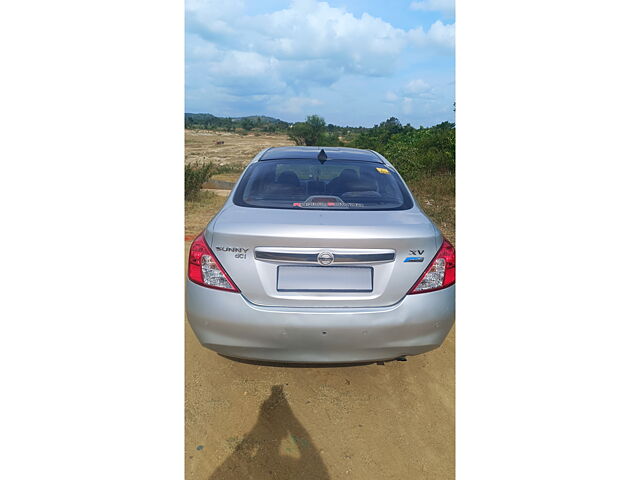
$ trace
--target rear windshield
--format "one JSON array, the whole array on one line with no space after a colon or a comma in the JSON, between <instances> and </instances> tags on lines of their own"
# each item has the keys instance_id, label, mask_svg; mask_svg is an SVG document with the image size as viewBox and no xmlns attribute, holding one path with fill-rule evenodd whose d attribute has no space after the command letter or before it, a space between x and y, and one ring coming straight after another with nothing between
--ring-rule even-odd
<instances>
[{"instance_id":1,"label":"rear windshield","mask_svg":"<svg viewBox=\"0 0 640 480\"><path fill-rule=\"evenodd\" d=\"M410 195L397 173L382 163L330 159L322 163L315 159L284 159L259 161L251 165L241 179L234 197L234 203L241 206L269 208L300 209L350 210L399 210L408 209L413 206Z\"/></svg>"}]
</instances>

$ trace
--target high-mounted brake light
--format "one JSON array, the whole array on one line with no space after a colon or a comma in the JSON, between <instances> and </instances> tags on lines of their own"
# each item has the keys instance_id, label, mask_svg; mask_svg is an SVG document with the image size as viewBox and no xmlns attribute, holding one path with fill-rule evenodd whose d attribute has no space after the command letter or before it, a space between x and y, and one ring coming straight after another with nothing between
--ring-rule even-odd
<instances>
[{"instance_id":1,"label":"high-mounted brake light","mask_svg":"<svg viewBox=\"0 0 640 480\"><path fill-rule=\"evenodd\" d=\"M220 264L206 242L202 233L194 239L189 252L188 278L195 283L207 287L226 291L239 292L239 290Z\"/></svg>"},{"instance_id":2,"label":"high-mounted brake light","mask_svg":"<svg viewBox=\"0 0 640 480\"><path fill-rule=\"evenodd\" d=\"M455 251L453 246L444 238L442 245L437 253L429 265L416 283L407 294L416 294L429 292L445 288L455 283Z\"/></svg>"}]
</instances>

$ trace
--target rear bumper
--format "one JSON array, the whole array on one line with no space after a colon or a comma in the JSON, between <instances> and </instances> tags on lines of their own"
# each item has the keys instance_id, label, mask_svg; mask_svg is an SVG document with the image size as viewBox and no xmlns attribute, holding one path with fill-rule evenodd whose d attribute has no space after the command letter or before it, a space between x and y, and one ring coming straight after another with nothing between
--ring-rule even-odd
<instances>
[{"instance_id":1,"label":"rear bumper","mask_svg":"<svg viewBox=\"0 0 640 480\"><path fill-rule=\"evenodd\" d=\"M239 294L206 288L187 280L186 301L188 320L199 340L203 345L221 354L237 358L277 362L316 363L342 363L387 360L407 355L416 355L436 348L441 345L453 324L455 312L455 285L435 292L407 296L397 304L387 307L363 308L310 308L266 307L253 304Z\"/></svg>"}]
</instances>

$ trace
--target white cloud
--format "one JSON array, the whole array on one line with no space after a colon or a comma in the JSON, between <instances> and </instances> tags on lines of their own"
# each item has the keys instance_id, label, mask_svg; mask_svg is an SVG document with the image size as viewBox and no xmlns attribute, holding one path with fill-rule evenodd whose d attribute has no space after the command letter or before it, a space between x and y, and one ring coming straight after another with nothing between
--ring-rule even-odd
<instances>
[{"instance_id":1,"label":"white cloud","mask_svg":"<svg viewBox=\"0 0 640 480\"><path fill-rule=\"evenodd\" d=\"M400 87L391 84L395 74L417 58L420 63L433 54L452 55L455 26L441 21L411 30L405 30L366 13L356 16L344 8L332 6L324 0L294 0L284 9L256 15L239 0L186 0L186 91L187 107L230 115L242 108L251 109L251 113L281 112L293 115L313 113L317 111L347 110L351 119L363 116L362 108L346 107L358 102L377 84L375 97L401 110L420 112L420 105L430 94L429 85L416 74L413 80ZM346 94L340 90L358 79L361 86ZM361 102L373 111L379 109L368 99Z\"/></svg>"},{"instance_id":2,"label":"white cloud","mask_svg":"<svg viewBox=\"0 0 640 480\"><path fill-rule=\"evenodd\" d=\"M385 98L386 101L393 104L405 115L409 115L419 111L426 111L432 108L436 98L435 89L430 83L421 78L411 79L396 91L390 91L386 93Z\"/></svg>"},{"instance_id":3,"label":"white cloud","mask_svg":"<svg viewBox=\"0 0 640 480\"><path fill-rule=\"evenodd\" d=\"M214 43L203 40L199 35L187 34L186 42L188 46L186 50L186 62L192 62L205 61L211 59L219 58L222 54L222 52Z\"/></svg>"},{"instance_id":4,"label":"white cloud","mask_svg":"<svg viewBox=\"0 0 640 480\"><path fill-rule=\"evenodd\" d=\"M228 51L223 54L221 58L210 63L208 70L211 80L215 85L232 89L241 89L247 94L251 95L282 92L288 85L280 78L279 69L279 63L277 59L266 57L255 52L235 51Z\"/></svg>"},{"instance_id":5,"label":"white cloud","mask_svg":"<svg viewBox=\"0 0 640 480\"><path fill-rule=\"evenodd\" d=\"M197 14L200 19L211 21L219 19L239 17L245 13L245 5L243 0L216 0L213 2L210 0L186 0L185 7L187 14Z\"/></svg>"},{"instance_id":6,"label":"white cloud","mask_svg":"<svg viewBox=\"0 0 640 480\"><path fill-rule=\"evenodd\" d=\"M453 41L448 36L454 27L437 22L425 33L422 28L406 31L365 13L358 18L343 8L333 7L327 3L314 0L293 0L288 8L266 14L250 16L242 4L227 0L212 2L201 0L187 0L187 30L189 37L198 36L201 42L188 42L187 57L202 60L206 53L205 43L215 44L216 49L252 53L243 60L239 58L240 54L221 54L212 49L210 55L211 71L221 75L222 80L228 76L243 78L252 74L267 75L267 81L275 84L273 77L277 77L296 91L301 93L311 84L330 85L346 74L352 74L376 77L393 75L397 61L408 44L439 52ZM240 68L238 74L232 75L233 68ZM245 83L240 82L237 87L244 87ZM253 61L257 65L245 65Z\"/></svg>"},{"instance_id":7,"label":"white cloud","mask_svg":"<svg viewBox=\"0 0 640 480\"><path fill-rule=\"evenodd\" d=\"M424 32L422 26L409 31L408 35L412 42L417 46L427 48L434 48L438 49L442 52L452 51L455 47L455 24L444 24L439 20L438 20L432 24L427 32Z\"/></svg>"},{"instance_id":8,"label":"white cloud","mask_svg":"<svg viewBox=\"0 0 640 480\"><path fill-rule=\"evenodd\" d=\"M401 109L403 113L403 114L408 115L412 113L413 113L414 102L415 101L411 98L404 97L401 104Z\"/></svg>"},{"instance_id":9,"label":"white cloud","mask_svg":"<svg viewBox=\"0 0 640 480\"><path fill-rule=\"evenodd\" d=\"M443 13L446 15L453 16L455 11L455 0L425 0L421 1L413 1L410 5L411 10L433 11L438 11Z\"/></svg>"},{"instance_id":10,"label":"white cloud","mask_svg":"<svg viewBox=\"0 0 640 480\"><path fill-rule=\"evenodd\" d=\"M393 70L396 59L406 45L406 32L365 13L359 19L342 8L331 7L328 3L311 0L294 0L289 8L271 13L243 19L243 25L254 33L255 37L251 43L255 50L279 59L296 60L329 60L332 68L338 68L347 73L351 73L376 76L390 74Z\"/></svg>"},{"instance_id":11,"label":"white cloud","mask_svg":"<svg viewBox=\"0 0 640 480\"><path fill-rule=\"evenodd\" d=\"M426 94L431 92L432 88L427 82L422 79L415 79L408 82L404 87L403 91L405 95L410 96L418 96Z\"/></svg>"},{"instance_id":12,"label":"white cloud","mask_svg":"<svg viewBox=\"0 0 640 480\"><path fill-rule=\"evenodd\" d=\"M390 91L385 94L385 100L389 102L396 102L399 98L399 96L394 92Z\"/></svg>"},{"instance_id":13,"label":"white cloud","mask_svg":"<svg viewBox=\"0 0 640 480\"><path fill-rule=\"evenodd\" d=\"M322 103L320 100L312 98L298 97L291 97L284 100L278 105L276 105L274 109L277 111L280 111L291 114L299 114L307 111L308 107L313 107L321 105Z\"/></svg>"}]
</instances>

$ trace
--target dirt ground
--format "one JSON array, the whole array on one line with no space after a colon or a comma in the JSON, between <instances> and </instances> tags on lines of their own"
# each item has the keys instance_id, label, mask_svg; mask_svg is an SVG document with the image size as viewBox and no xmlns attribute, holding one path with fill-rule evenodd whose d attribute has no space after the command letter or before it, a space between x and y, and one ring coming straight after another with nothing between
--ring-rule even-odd
<instances>
[{"instance_id":1,"label":"dirt ground","mask_svg":"<svg viewBox=\"0 0 640 480\"><path fill-rule=\"evenodd\" d=\"M301 368L243 363L223 357L201 346L187 323L185 338L185 476L190 480L263 479L367 479L453 479L455 458L455 327L439 349L419 356L408 357L408 361L358 366ZM186 205L185 248L186 255L193 234L201 230L226 199L207 191L198 205ZM239 145L234 161L245 161L262 148L263 140L256 136L252 147L249 136L231 140L229 145ZM275 145L284 144L285 137L271 136ZM187 157L190 153L192 143L187 145Z\"/></svg>"},{"instance_id":2,"label":"dirt ground","mask_svg":"<svg viewBox=\"0 0 640 480\"><path fill-rule=\"evenodd\" d=\"M187 163L196 161L201 162L212 162L223 164L247 163L261 150L268 147L290 145L295 144L284 135L270 134L259 132L242 135L236 133L196 130L185 130L185 159ZM218 145L217 142L225 142Z\"/></svg>"}]
</instances>

